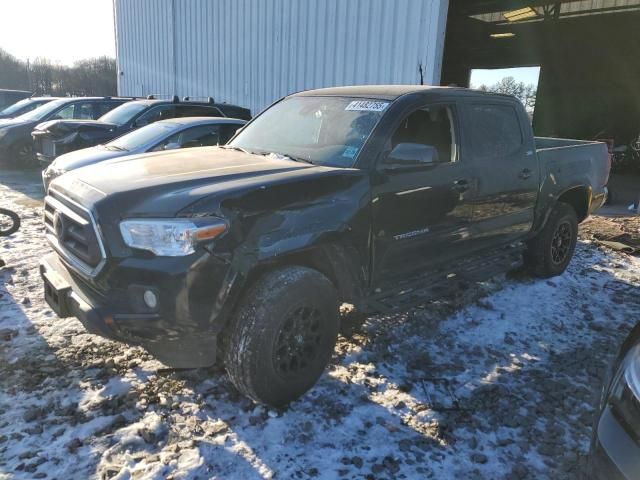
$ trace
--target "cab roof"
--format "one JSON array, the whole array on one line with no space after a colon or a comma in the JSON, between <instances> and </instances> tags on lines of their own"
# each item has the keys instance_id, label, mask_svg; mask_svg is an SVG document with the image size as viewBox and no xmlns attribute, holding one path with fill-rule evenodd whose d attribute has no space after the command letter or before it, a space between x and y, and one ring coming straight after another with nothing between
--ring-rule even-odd
<instances>
[{"instance_id":1,"label":"cab roof","mask_svg":"<svg viewBox=\"0 0 640 480\"><path fill-rule=\"evenodd\" d=\"M291 96L337 96L356 97L380 99L393 101L406 94L424 93L428 92L433 93L439 92L463 96L499 96L513 98L509 95L506 95L459 87L432 86L420 85L363 85L359 86L352 86L334 87L309 90L297 93Z\"/></svg>"}]
</instances>

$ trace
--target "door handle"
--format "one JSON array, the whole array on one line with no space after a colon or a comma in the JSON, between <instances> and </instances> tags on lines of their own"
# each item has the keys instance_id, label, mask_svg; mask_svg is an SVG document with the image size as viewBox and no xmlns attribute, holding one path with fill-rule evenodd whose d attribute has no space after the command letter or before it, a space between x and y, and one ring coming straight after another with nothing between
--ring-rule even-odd
<instances>
[{"instance_id":1,"label":"door handle","mask_svg":"<svg viewBox=\"0 0 640 480\"><path fill-rule=\"evenodd\" d=\"M464 179L460 179L453 182L453 186L452 189L457 192L459 193L463 193L469 190L470 186L468 180Z\"/></svg>"},{"instance_id":2,"label":"door handle","mask_svg":"<svg viewBox=\"0 0 640 480\"><path fill-rule=\"evenodd\" d=\"M519 178L524 180L529 178L532 176L532 172L530 169L526 168L522 170L521 170L519 174L518 175Z\"/></svg>"}]
</instances>

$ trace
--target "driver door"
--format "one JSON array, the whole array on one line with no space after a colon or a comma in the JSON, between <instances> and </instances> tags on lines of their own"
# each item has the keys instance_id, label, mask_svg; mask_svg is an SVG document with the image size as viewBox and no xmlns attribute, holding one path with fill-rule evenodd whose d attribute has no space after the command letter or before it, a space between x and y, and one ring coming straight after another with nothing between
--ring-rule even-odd
<instances>
[{"instance_id":1,"label":"driver door","mask_svg":"<svg viewBox=\"0 0 640 480\"><path fill-rule=\"evenodd\" d=\"M416 109L404 117L388 139L374 174L372 207L373 223L373 283L375 287L399 277L405 278L437 262L464 255L469 248L472 208L471 201L476 193L472 166L461 150L460 132L456 104L447 104L433 104ZM387 168L394 151L400 144L416 144L430 147L437 152L431 164L404 168Z\"/></svg>"}]
</instances>

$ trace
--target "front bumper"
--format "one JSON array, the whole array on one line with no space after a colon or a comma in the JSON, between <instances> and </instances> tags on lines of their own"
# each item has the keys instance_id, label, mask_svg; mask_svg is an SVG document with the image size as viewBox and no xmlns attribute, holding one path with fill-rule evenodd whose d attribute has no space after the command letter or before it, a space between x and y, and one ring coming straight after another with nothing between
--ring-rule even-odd
<instances>
[{"instance_id":1,"label":"front bumper","mask_svg":"<svg viewBox=\"0 0 640 480\"><path fill-rule=\"evenodd\" d=\"M636 444L612 413L608 406L603 411L596 425L596 429L591 448L591 478L599 480L631 480L640 478L640 446Z\"/></svg>"},{"instance_id":2,"label":"front bumper","mask_svg":"<svg viewBox=\"0 0 640 480\"><path fill-rule=\"evenodd\" d=\"M188 308L189 292L184 292L185 281L189 274L167 274L167 278L154 282L149 272L139 271L140 275L146 276L139 286L132 281L128 286L112 288L106 292L100 291L69 270L56 254L50 254L40 262L40 272L44 284L45 300L60 318L76 317L90 333L129 344L142 346L165 364L178 368L193 368L213 365L216 358L216 332L209 329L207 323L193 317L204 312ZM141 301L145 290L152 290L161 300L156 309L150 309ZM129 276L123 283L133 280Z\"/></svg>"}]
</instances>

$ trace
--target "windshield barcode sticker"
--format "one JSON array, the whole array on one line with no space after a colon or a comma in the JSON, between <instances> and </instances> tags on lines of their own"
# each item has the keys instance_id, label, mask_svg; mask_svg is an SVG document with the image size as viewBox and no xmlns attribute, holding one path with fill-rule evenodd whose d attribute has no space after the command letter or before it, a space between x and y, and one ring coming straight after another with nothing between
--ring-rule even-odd
<instances>
[{"instance_id":1,"label":"windshield barcode sticker","mask_svg":"<svg viewBox=\"0 0 640 480\"><path fill-rule=\"evenodd\" d=\"M350 102L345 109L347 111L368 111L381 112L385 110L390 103L387 102L364 100Z\"/></svg>"}]
</instances>

